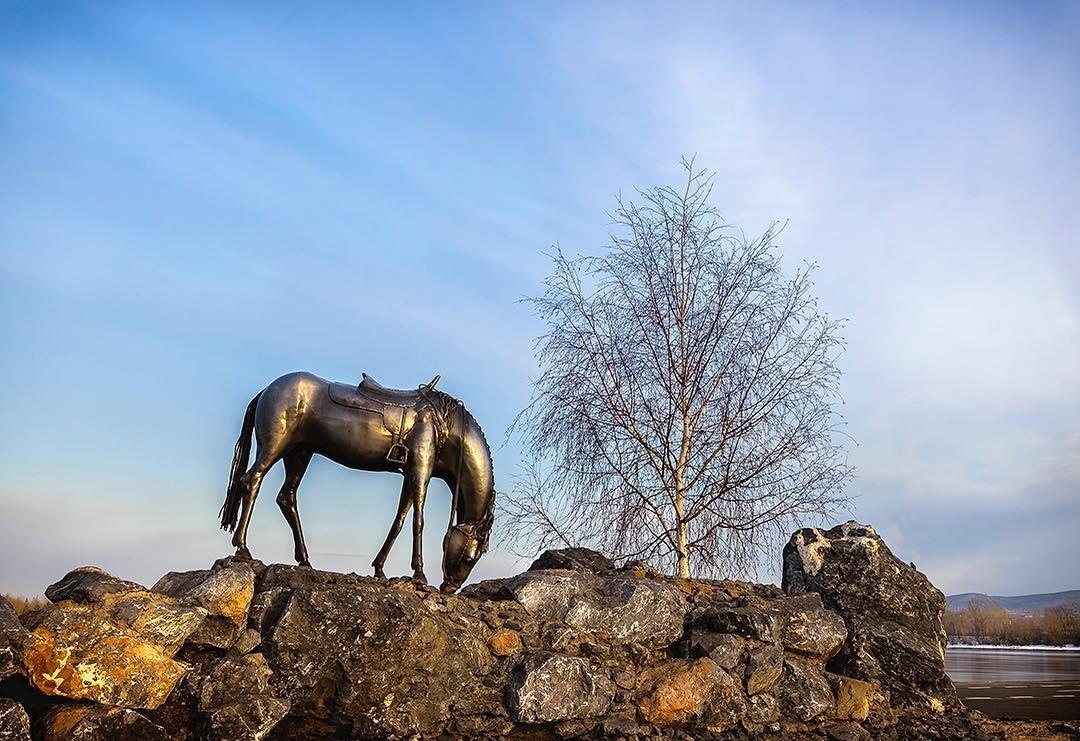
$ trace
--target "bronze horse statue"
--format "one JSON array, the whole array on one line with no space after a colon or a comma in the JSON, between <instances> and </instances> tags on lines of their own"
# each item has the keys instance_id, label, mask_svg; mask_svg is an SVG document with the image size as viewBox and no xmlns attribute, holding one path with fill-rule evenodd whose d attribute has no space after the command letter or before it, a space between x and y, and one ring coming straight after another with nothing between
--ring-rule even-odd
<instances>
[{"instance_id":1,"label":"bronze horse statue","mask_svg":"<svg viewBox=\"0 0 1080 741\"><path fill-rule=\"evenodd\" d=\"M300 372L279 377L253 398L248 405L234 455L226 498L220 512L222 528L235 533L232 539L238 558L252 558L245 542L252 509L265 473L279 460L284 461L285 479L276 500L292 531L298 565L310 566L296 503L297 488L315 452L349 468L370 471L397 471L404 477L397 513L386 539L372 564L378 577L385 578L383 566L411 508L413 512L412 578L425 583L422 549L423 513L428 485L433 476L446 482L452 493L449 527L443 542L443 592L452 592L461 586L487 547L494 514L495 489L491 453L480 426L460 401L434 387L439 377L411 392L385 388L366 375L359 385L329 382L310 373ZM257 446L254 463L248 468L253 430Z\"/></svg>"}]
</instances>

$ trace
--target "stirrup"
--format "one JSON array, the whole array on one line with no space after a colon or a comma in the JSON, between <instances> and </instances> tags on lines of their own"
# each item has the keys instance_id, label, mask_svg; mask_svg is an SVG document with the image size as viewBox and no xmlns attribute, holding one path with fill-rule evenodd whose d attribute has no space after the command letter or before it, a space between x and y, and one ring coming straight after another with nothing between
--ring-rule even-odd
<instances>
[{"instance_id":1,"label":"stirrup","mask_svg":"<svg viewBox=\"0 0 1080 741\"><path fill-rule=\"evenodd\" d=\"M386 456L386 460L397 465L404 466L407 460L409 451L408 447L401 443L394 443L391 447Z\"/></svg>"}]
</instances>

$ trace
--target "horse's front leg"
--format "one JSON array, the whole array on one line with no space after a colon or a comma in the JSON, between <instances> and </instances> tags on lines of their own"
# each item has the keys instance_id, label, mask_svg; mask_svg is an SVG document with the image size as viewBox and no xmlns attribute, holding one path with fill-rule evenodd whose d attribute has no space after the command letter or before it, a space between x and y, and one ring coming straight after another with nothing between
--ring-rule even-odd
<instances>
[{"instance_id":1,"label":"horse's front leg","mask_svg":"<svg viewBox=\"0 0 1080 741\"><path fill-rule=\"evenodd\" d=\"M430 423L424 424L418 421L409 440L411 475L406 474L406 483L411 490L411 498L413 505L413 542L412 565L414 571L413 580L426 585L427 580L423 570L423 559L422 548L423 542L424 508L428 486L432 476L435 454L435 439L434 430Z\"/></svg>"}]
</instances>

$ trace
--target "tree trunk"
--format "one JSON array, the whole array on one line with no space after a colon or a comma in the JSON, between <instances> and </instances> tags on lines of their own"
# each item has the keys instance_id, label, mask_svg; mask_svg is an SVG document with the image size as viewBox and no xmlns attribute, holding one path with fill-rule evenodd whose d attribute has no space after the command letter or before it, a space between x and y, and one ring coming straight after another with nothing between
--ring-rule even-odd
<instances>
[{"instance_id":1,"label":"tree trunk","mask_svg":"<svg viewBox=\"0 0 1080 741\"><path fill-rule=\"evenodd\" d=\"M675 496L676 530L676 550L678 558L678 573L681 578L689 579L690 575L688 560L687 523L684 518L684 494L680 487Z\"/></svg>"}]
</instances>

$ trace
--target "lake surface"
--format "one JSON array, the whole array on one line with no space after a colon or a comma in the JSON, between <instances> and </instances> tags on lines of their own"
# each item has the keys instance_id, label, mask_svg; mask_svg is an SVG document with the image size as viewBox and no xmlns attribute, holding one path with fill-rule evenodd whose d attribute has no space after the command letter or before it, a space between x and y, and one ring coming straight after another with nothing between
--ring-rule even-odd
<instances>
[{"instance_id":1,"label":"lake surface","mask_svg":"<svg viewBox=\"0 0 1080 741\"><path fill-rule=\"evenodd\" d=\"M1080 650L1001 649L997 648L957 648L949 647L945 658L946 670L956 685L958 693L965 704L996 718L1053 719L1066 720L1080 719Z\"/></svg>"}]
</instances>

